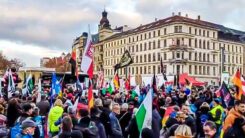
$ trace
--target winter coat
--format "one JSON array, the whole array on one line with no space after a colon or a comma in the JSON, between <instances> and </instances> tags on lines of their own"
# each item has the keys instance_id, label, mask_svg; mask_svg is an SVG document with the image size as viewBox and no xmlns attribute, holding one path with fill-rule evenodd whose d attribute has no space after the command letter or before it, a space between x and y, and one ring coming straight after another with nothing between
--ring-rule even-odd
<instances>
[{"instance_id":1,"label":"winter coat","mask_svg":"<svg viewBox=\"0 0 245 138\"><path fill-rule=\"evenodd\" d=\"M227 128L232 126L234 123L236 118L241 118L244 116L238 112L233 108L229 111L228 115L225 120L223 127L223 130L224 134Z\"/></svg>"},{"instance_id":2,"label":"winter coat","mask_svg":"<svg viewBox=\"0 0 245 138\"><path fill-rule=\"evenodd\" d=\"M49 124L50 132L52 133L59 132L59 127L57 126L55 126L55 122L62 116L63 112L64 111L62 107L56 106L54 107L50 110L49 119Z\"/></svg>"},{"instance_id":3,"label":"winter coat","mask_svg":"<svg viewBox=\"0 0 245 138\"><path fill-rule=\"evenodd\" d=\"M135 116L130 120L128 127L126 127L125 131L126 131L129 137L130 138L138 138L139 137L139 133L140 133L138 129L138 128Z\"/></svg>"},{"instance_id":4,"label":"winter coat","mask_svg":"<svg viewBox=\"0 0 245 138\"><path fill-rule=\"evenodd\" d=\"M123 136L122 132L121 127L117 118L114 112L111 112L109 116L110 117L110 121L111 125L112 134L109 135L109 137L116 138L122 138Z\"/></svg>"},{"instance_id":5,"label":"winter coat","mask_svg":"<svg viewBox=\"0 0 245 138\"><path fill-rule=\"evenodd\" d=\"M48 101L39 101L41 102L37 103L37 107L40 109L40 113L39 111L40 116L47 116L48 113L50 109L50 105Z\"/></svg>"},{"instance_id":6,"label":"winter coat","mask_svg":"<svg viewBox=\"0 0 245 138\"><path fill-rule=\"evenodd\" d=\"M83 138L83 134L78 130L72 130L72 132L62 132L60 135L59 133L59 138Z\"/></svg>"},{"instance_id":7,"label":"winter coat","mask_svg":"<svg viewBox=\"0 0 245 138\"><path fill-rule=\"evenodd\" d=\"M160 134L161 126L161 118L157 110L155 110L157 109L153 110L152 115L152 129L155 135L155 137L157 137L158 138Z\"/></svg>"},{"instance_id":8,"label":"winter coat","mask_svg":"<svg viewBox=\"0 0 245 138\"><path fill-rule=\"evenodd\" d=\"M132 117L132 112L120 112L122 113L120 117L119 118L120 125L122 130L123 136L127 138L127 132L126 134L125 130L129 123Z\"/></svg>"},{"instance_id":9,"label":"winter coat","mask_svg":"<svg viewBox=\"0 0 245 138\"><path fill-rule=\"evenodd\" d=\"M99 118L100 121L104 126L106 133L107 136L112 133L110 122L110 116L109 118L110 110L108 108L104 108L103 107L102 112L100 116L100 120Z\"/></svg>"}]
</instances>

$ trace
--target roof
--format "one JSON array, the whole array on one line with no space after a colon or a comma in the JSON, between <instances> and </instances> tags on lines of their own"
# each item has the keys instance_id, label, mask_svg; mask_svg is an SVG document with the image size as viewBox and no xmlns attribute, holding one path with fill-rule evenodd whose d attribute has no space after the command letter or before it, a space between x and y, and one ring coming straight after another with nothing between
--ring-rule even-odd
<instances>
[{"instance_id":1,"label":"roof","mask_svg":"<svg viewBox=\"0 0 245 138\"><path fill-rule=\"evenodd\" d=\"M125 32L115 34L105 39L105 40L109 40L111 39L120 37L125 35L132 34L148 30L153 28L157 28L163 25L168 24L174 22L182 22L191 23L197 25L208 27L219 30L220 31L226 33L231 33L232 35L243 36L244 36L244 42L245 40L245 32L236 30L235 29L231 29L226 27L222 25L217 24L205 21L196 19L192 19L190 18L177 15L166 18L144 25L142 25L136 28L129 30Z\"/></svg>"},{"instance_id":2,"label":"roof","mask_svg":"<svg viewBox=\"0 0 245 138\"><path fill-rule=\"evenodd\" d=\"M18 69L20 70L18 71L44 71L51 72L55 72L55 68L51 68L39 67L22 67Z\"/></svg>"}]
</instances>

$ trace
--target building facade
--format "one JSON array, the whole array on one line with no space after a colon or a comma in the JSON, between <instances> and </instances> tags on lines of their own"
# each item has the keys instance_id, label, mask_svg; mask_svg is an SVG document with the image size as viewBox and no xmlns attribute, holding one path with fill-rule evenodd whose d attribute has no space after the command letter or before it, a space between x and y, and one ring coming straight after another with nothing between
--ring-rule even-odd
<instances>
[{"instance_id":1,"label":"building facade","mask_svg":"<svg viewBox=\"0 0 245 138\"><path fill-rule=\"evenodd\" d=\"M161 75L160 63L161 57L166 68L166 74L170 76L175 74L178 72L181 74L186 73L200 81L218 85L220 81L221 71L229 72L231 77L233 76L237 69L240 69L243 74L245 74L245 42L244 40L245 32L239 31L224 27L224 26L208 22L201 20L200 16L196 19L189 18L187 14L184 18L180 13L164 19L154 21L154 22L131 29L126 26L118 27L120 28L111 29L109 22L107 18L107 14L104 10L102 14L102 18L99 25L98 34L99 38L98 41L94 41L94 73L96 74L98 70L103 70L105 78L111 77L115 76L114 67L120 60L125 50L129 50L133 59L134 63L129 66L127 71L133 76L140 74L143 77L149 77L155 74ZM125 77L126 69L119 69L118 73L120 77ZM224 58L222 58L222 48L224 48ZM224 67L222 71L222 62L224 62Z\"/></svg>"}]
</instances>

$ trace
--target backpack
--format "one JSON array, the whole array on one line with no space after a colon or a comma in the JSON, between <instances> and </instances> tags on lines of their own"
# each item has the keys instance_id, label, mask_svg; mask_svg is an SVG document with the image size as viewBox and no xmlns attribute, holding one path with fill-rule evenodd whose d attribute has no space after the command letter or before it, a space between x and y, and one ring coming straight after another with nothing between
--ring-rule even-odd
<instances>
[{"instance_id":1,"label":"backpack","mask_svg":"<svg viewBox=\"0 0 245 138\"><path fill-rule=\"evenodd\" d=\"M85 128L78 125L75 126L76 131L77 130L79 130L83 133L83 137L90 138L98 138L99 132L98 128L96 127L98 126L96 126L94 121L90 121L90 123L88 127L85 127Z\"/></svg>"},{"instance_id":2,"label":"backpack","mask_svg":"<svg viewBox=\"0 0 245 138\"><path fill-rule=\"evenodd\" d=\"M203 127L205 122L209 119L208 115L204 114L203 113L200 117L200 123L202 129Z\"/></svg>"},{"instance_id":3,"label":"backpack","mask_svg":"<svg viewBox=\"0 0 245 138\"><path fill-rule=\"evenodd\" d=\"M11 133L11 138L17 137L17 135L21 134L21 129L20 116L17 120L17 122L15 126L11 128L10 135Z\"/></svg>"},{"instance_id":4,"label":"backpack","mask_svg":"<svg viewBox=\"0 0 245 138\"><path fill-rule=\"evenodd\" d=\"M40 133L40 137L44 137L45 136L43 123L42 118L41 116L36 116L34 119L34 120L36 123L38 127Z\"/></svg>"}]
</instances>

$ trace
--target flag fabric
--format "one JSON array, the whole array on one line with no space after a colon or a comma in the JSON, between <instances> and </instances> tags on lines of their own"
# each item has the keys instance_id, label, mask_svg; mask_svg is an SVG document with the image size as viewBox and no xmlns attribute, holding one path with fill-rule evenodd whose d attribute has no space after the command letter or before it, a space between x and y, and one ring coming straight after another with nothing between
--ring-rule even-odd
<instances>
[{"instance_id":1,"label":"flag fabric","mask_svg":"<svg viewBox=\"0 0 245 138\"><path fill-rule=\"evenodd\" d=\"M32 78L32 74L30 73L27 79L27 85L26 83L27 89L27 93L29 94L30 92L31 94L34 87Z\"/></svg>"},{"instance_id":2,"label":"flag fabric","mask_svg":"<svg viewBox=\"0 0 245 138\"><path fill-rule=\"evenodd\" d=\"M240 73L238 69L233 79L232 80L233 84L238 88L238 92L236 96L236 99L241 100L242 96L244 92L242 86L241 74Z\"/></svg>"},{"instance_id":3,"label":"flag fabric","mask_svg":"<svg viewBox=\"0 0 245 138\"><path fill-rule=\"evenodd\" d=\"M79 97L78 97L75 102L72 108L72 111L75 115L76 113L79 100Z\"/></svg>"},{"instance_id":4,"label":"flag fabric","mask_svg":"<svg viewBox=\"0 0 245 138\"><path fill-rule=\"evenodd\" d=\"M94 105L94 98L92 88L92 81L90 78L89 84L88 97L88 106L90 110Z\"/></svg>"},{"instance_id":5,"label":"flag fabric","mask_svg":"<svg viewBox=\"0 0 245 138\"><path fill-rule=\"evenodd\" d=\"M172 85L171 84L169 85L168 86L166 90L166 93L170 93L172 89Z\"/></svg>"},{"instance_id":6,"label":"flag fabric","mask_svg":"<svg viewBox=\"0 0 245 138\"><path fill-rule=\"evenodd\" d=\"M119 63L114 66L115 72L117 72L115 71L121 68L126 67L133 63L133 61L130 54L128 50L126 50L123 55L122 58L121 58Z\"/></svg>"},{"instance_id":7,"label":"flag fabric","mask_svg":"<svg viewBox=\"0 0 245 138\"><path fill-rule=\"evenodd\" d=\"M147 128L151 129L152 121L152 89L150 89L147 94L144 100L140 106L136 114L136 120L138 128L138 129L140 133L140 135L143 128Z\"/></svg>"},{"instance_id":8,"label":"flag fabric","mask_svg":"<svg viewBox=\"0 0 245 138\"><path fill-rule=\"evenodd\" d=\"M113 79L112 81L111 79L108 90L111 95L114 91L115 91Z\"/></svg>"},{"instance_id":9,"label":"flag fabric","mask_svg":"<svg viewBox=\"0 0 245 138\"><path fill-rule=\"evenodd\" d=\"M106 93L106 89L104 88L102 88L102 94L105 95Z\"/></svg>"},{"instance_id":10,"label":"flag fabric","mask_svg":"<svg viewBox=\"0 0 245 138\"><path fill-rule=\"evenodd\" d=\"M241 77L242 85L242 89L245 94L245 81L244 76Z\"/></svg>"},{"instance_id":11,"label":"flag fabric","mask_svg":"<svg viewBox=\"0 0 245 138\"><path fill-rule=\"evenodd\" d=\"M139 85L137 85L132 92L131 96L133 99L136 95L139 96L140 96L140 90Z\"/></svg>"},{"instance_id":12,"label":"flag fabric","mask_svg":"<svg viewBox=\"0 0 245 138\"><path fill-rule=\"evenodd\" d=\"M230 93L230 92L225 83L226 82L223 82L219 90L218 91L220 92L217 92L221 94L220 95L222 102L222 106L225 108L227 108L231 103L232 105L231 101L233 98Z\"/></svg>"},{"instance_id":13,"label":"flag fabric","mask_svg":"<svg viewBox=\"0 0 245 138\"><path fill-rule=\"evenodd\" d=\"M191 93L192 85L192 83L188 82L190 81L185 78L186 83L187 85L184 91L185 91L185 94L188 95Z\"/></svg>"},{"instance_id":14,"label":"flag fabric","mask_svg":"<svg viewBox=\"0 0 245 138\"><path fill-rule=\"evenodd\" d=\"M103 85L103 79L104 81L103 77L104 79L103 73L104 72L100 71L98 73L97 86L96 84L97 89L101 89Z\"/></svg>"},{"instance_id":15,"label":"flag fabric","mask_svg":"<svg viewBox=\"0 0 245 138\"><path fill-rule=\"evenodd\" d=\"M38 90L39 88L38 93L38 94L36 102L37 103L41 101L42 88L41 83L41 79L39 79Z\"/></svg>"},{"instance_id":16,"label":"flag fabric","mask_svg":"<svg viewBox=\"0 0 245 138\"><path fill-rule=\"evenodd\" d=\"M81 68L82 71L88 74L90 79L93 78L93 49L92 38L90 32L89 32L85 48L82 59Z\"/></svg>"},{"instance_id":17,"label":"flag fabric","mask_svg":"<svg viewBox=\"0 0 245 138\"><path fill-rule=\"evenodd\" d=\"M156 93L157 91L157 89L156 78L155 73L153 77L152 84L153 92Z\"/></svg>"},{"instance_id":18,"label":"flag fabric","mask_svg":"<svg viewBox=\"0 0 245 138\"><path fill-rule=\"evenodd\" d=\"M118 90L120 88L119 85L119 81L118 74L116 74L113 80L115 86Z\"/></svg>"},{"instance_id":19,"label":"flag fabric","mask_svg":"<svg viewBox=\"0 0 245 138\"><path fill-rule=\"evenodd\" d=\"M76 60L76 48L74 47L73 46L72 55L69 61L69 62L71 65L71 72L72 76L76 76L77 79L78 77L78 71L76 65L77 67Z\"/></svg>"},{"instance_id":20,"label":"flag fabric","mask_svg":"<svg viewBox=\"0 0 245 138\"><path fill-rule=\"evenodd\" d=\"M163 75L164 80L167 81L166 72L166 66L163 65L162 58L161 59L161 72Z\"/></svg>"},{"instance_id":21,"label":"flag fabric","mask_svg":"<svg viewBox=\"0 0 245 138\"><path fill-rule=\"evenodd\" d=\"M52 78L52 96L56 95L60 95L60 92L62 95L62 89L60 83L55 74L56 73L53 73Z\"/></svg>"},{"instance_id":22,"label":"flag fabric","mask_svg":"<svg viewBox=\"0 0 245 138\"><path fill-rule=\"evenodd\" d=\"M11 69L8 71L8 98L9 98L13 95L11 94L15 92L15 83L14 83L12 74Z\"/></svg>"},{"instance_id":23,"label":"flag fabric","mask_svg":"<svg viewBox=\"0 0 245 138\"><path fill-rule=\"evenodd\" d=\"M171 106L167 107L167 108L163 117L162 122L162 127L165 127L166 125L166 123L167 121L170 116L170 115L173 111L174 106Z\"/></svg>"},{"instance_id":24,"label":"flag fabric","mask_svg":"<svg viewBox=\"0 0 245 138\"><path fill-rule=\"evenodd\" d=\"M130 83L130 75L128 75L128 77L125 82L125 87L129 92L131 88Z\"/></svg>"}]
</instances>

